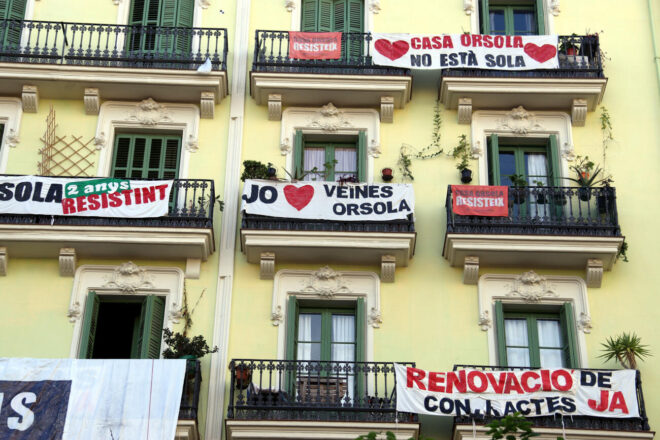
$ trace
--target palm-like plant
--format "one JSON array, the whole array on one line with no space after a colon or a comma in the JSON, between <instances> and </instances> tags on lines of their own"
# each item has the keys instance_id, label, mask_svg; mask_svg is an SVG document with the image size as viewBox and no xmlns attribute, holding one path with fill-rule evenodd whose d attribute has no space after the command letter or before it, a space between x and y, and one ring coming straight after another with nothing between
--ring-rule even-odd
<instances>
[{"instance_id":1,"label":"palm-like plant","mask_svg":"<svg viewBox=\"0 0 660 440\"><path fill-rule=\"evenodd\" d=\"M614 359L625 368L632 369L637 369L637 360L643 360L647 357L652 355L651 351L648 349L648 345L641 344L641 338L634 333L623 333L614 337L609 337L605 343L600 343L603 347L603 353L599 357L607 361Z\"/></svg>"}]
</instances>

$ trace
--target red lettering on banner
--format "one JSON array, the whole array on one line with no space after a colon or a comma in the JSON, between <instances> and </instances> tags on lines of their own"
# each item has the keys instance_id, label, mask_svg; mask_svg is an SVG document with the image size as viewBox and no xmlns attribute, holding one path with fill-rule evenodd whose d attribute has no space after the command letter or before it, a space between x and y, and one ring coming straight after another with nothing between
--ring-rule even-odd
<instances>
[{"instance_id":1,"label":"red lettering on banner","mask_svg":"<svg viewBox=\"0 0 660 440\"><path fill-rule=\"evenodd\" d=\"M108 196L110 200L109 204L111 208L112 207L118 207L122 205L120 194L115 192L116 193L110 193Z\"/></svg>"},{"instance_id":2,"label":"red lettering on banner","mask_svg":"<svg viewBox=\"0 0 660 440\"><path fill-rule=\"evenodd\" d=\"M454 48L451 36L447 35L444 36L443 37L443 41L442 46L443 44L444 48Z\"/></svg>"},{"instance_id":3,"label":"red lettering on banner","mask_svg":"<svg viewBox=\"0 0 660 440\"><path fill-rule=\"evenodd\" d=\"M104 209L108 207L108 196L106 193L102 193L101 196L101 207Z\"/></svg>"},{"instance_id":4,"label":"red lettering on banner","mask_svg":"<svg viewBox=\"0 0 660 440\"><path fill-rule=\"evenodd\" d=\"M493 46L492 36L490 35L483 35L483 46L487 48L492 48Z\"/></svg>"},{"instance_id":5,"label":"red lettering on banner","mask_svg":"<svg viewBox=\"0 0 660 440\"><path fill-rule=\"evenodd\" d=\"M75 204L74 199L64 198L62 201L63 214L66 215L71 214L76 212L75 209Z\"/></svg>"},{"instance_id":6,"label":"red lettering on banner","mask_svg":"<svg viewBox=\"0 0 660 440\"><path fill-rule=\"evenodd\" d=\"M488 380L486 374L480 371L471 371L468 375L468 384L471 390L476 393L480 393L485 391L488 387ZM478 387L475 382L475 377L478 377L480 381L480 385Z\"/></svg>"},{"instance_id":7,"label":"red lettering on banner","mask_svg":"<svg viewBox=\"0 0 660 440\"><path fill-rule=\"evenodd\" d=\"M435 36L433 38L432 36L433 45L432 45L434 49L438 49L442 48L441 36Z\"/></svg>"},{"instance_id":8,"label":"red lettering on banner","mask_svg":"<svg viewBox=\"0 0 660 440\"><path fill-rule=\"evenodd\" d=\"M465 393L467 387L466 374L466 370L460 370L458 373L454 372L448 372L447 377L446 393L452 393L455 387L456 391L461 393Z\"/></svg>"},{"instance_id":9,"label":"red lettering on banner","mask_svg":"<svg viewBox=\"0 0 660 440\"><path fill-rule=\"evenodd\" d=\"M532 386L529 385L529 380L532 379L538 380L539 376L536 372L530 371L525 371L521 376L521 384L525 392L531 393L539 390L541 385L537 383Z\"/></svg>"},{"instance_id":10,"label":"red lettering on banner","mask_svg":"<svg viewBox=\"0 0 660 440\"><path fill-rule=\"evenodd\" d=\"M568 371L564 370L556 370L552 372L551 378L553 387L559 391L568 391L572 388L573 384L573 380L572 376ZM559 382L560 377L564 377L564 383L562 386Z\"/></svg>"},{"instance_id":11,"label":"red lettering on banner","mask_svg":"<svg viewBox=\"0 0 660 440\"><path fill-rule=\"evenodd\" d=\"M294 59L339 59L341 56L341 32L324 32L320 33L310 32L289 32L289 56Z\"/></svg>"},{"instance_id":12,"label":"red lettering on banner","mask_svg":"<svg viewBox=\"0 0 660 440\"><path fill-rule=\"evenodd\" d=\"M421 49L420 38L416 37L412 37L414 38L411 38L410 44L413 49Z\"/></svg>"},{"instance_id":13,"label":"red lettering on banner","mask_svg":"<svg viewBox=\"0 0 660 440\"><path fill-rule=\"evenodd\" d=\"M155 192L156 188L154 187L146 187L142 188L142 195L143 203L149 203L156 202L156 196Z\"/></svg>"},{"instance_id":14,"label":"red lettering on banner","mask_svg":"<svg viewBox=\"0 0 660 440\"><path fill-rule=\"evenodd\" d=\"M473 47L481 47L482 43L481 38L482 40L482 36L480 35L472 35L472 43Z\"/></svg>"},{"instance_id":15,"label":"red lettering on banner","mask_svg":"<svg viewBox=\"0 0 660 440\"><path fill-rule=\"evenodd\" d=\"M471 37L470 39L470 34L462 34L460 38L461 40L461 44L466 47L469 47L470 45Z\"/></svg>"},{"instance_id":16,"label":"red lettering on banner","mask_svg":"<svg viewBox=\"0 0 660 440\"><path fill-rule=\"evenodd\" d=\"M611 404L609 410L610 412L614 412L615 410L620 409L624 414L628 414L628 409L622 391L616 391L613 395Z\"/></svg>"},{"instance_id":17,"label":"red lettering on banner","mask_svg":"<svg viewBox=\"0 0 660 440\"><path fill-rule=\"evenodd\" d=\"M550 372L547 370L542 370L540 371L541 375L543 391L551 391L552 387L551 389Z\"/></svg>"},{"instance_id":18,"label":"red lettering on banner","mask_svg":"<svg viewBox=\"0 0 660 440\"><path fill-rule=\"evenodd\" d=\"M99 196L98 194L93 194L89 196L88 197L88 209L91 210L96 210L100 209Z\"/></svg>"},{"instance_id":19,"label":"red lettering on banner","mask_svg":"<svg viewBox=\"0 0 660 440\"><path fill-rule=\"evenodd\" d=\"M504 390L503 394L509 394L513 391L515 391L520 394L524 394L524 393L516 376L515 373L510 373L507 375L507 379Z\"/></svg>"},{"instance_id":20,"label":"red lettering on banner","mask_svg":"<svg viewBox=\"0 0 660 440\"><path fill-rule=\"evenodd\" d=\"M122 191L121 194L124 195L125 205L129 206L130 205L132 204L132 201L130 196L132 192L132 190L124 190L126 191Z\"/></svg>"},{"instance_id":21,"label":"red lettering on banner","mask_svg":"<svg viewBox=\"0 0 660 440\"><path fill-rule=\"evenodd\" d=\"M513 39L513 47L516 48L523 48L523 40L521 36L514 36Z\"/></svg>"},{"instance_id":22,"label":"red lettering on banner","mask_svg":"<svg viewBox=\"0 0 660 440\"><path fill-rule=\"evenodd\" d=\"M413 385L413 381L415 383L416 387L422 390L427 390L422 380L426 375L425 370L418 369L411 367L407 367L407 387L412 389Z\"/></svg>"},{"instance_id":23,"label":"red lettering on banner","mask_svg":"<svg viewBox=\"0 0 660 440\"><path fill-rule=\"evenodd\" d=\"M159 191L159 194L160 200L164 200L166 196L166 191L168 187L168 185L166 184L161 184L163 185L158 185L154 187Z\"/></svg>"},{"instance_id":24,"label":"red lettering on banner","mask_svg":"<svg viewBox=\"0 0 660 440\"><path fill-rule=\"evenodd\" d=\"M486 373L487 377L488 377L489 381L493 388L495 393L500 394L503 392L505 383L507 378L506 377L507 373L503 372L502 371L499 375L499 381L496 381L495 376L493 373Z\"/></svg>"},{"instance_id":25,"label":"red lettering on banner","mask_svg":"<svg viewBox=\"0 0 660 440\"><path fill-rule=\"evenodd\" d=\"M86 203L86 199L83 195L83 197L78 197L74 200L76 200L76 206L77 212L87 211Z\"/></svg>"},{"instance_id":26,"label":"red lettering on banner","mask_svg":"<svg viewBox=\"0 0 660 440\"><path fill-rule=\"evenodd\" d=\"M434 372L429 372L428 387L428 391L439 392L445 392L445 387L443 386L445 379L444 373Z\"/></svg>"},{"instance_id":27,"label":"red lettering on banner","mask_svg":"<svg viewBox=\"0 0 660 440\"><path fill-rule=\"evenodd\" d=\"M599 405L595 400L591 399L588 400L588 404L590 408L596 411L603 412L606 408L607 410L609 399L609 391L607 390L601 390L601 400Z\"/></svg>"}]
</instances>

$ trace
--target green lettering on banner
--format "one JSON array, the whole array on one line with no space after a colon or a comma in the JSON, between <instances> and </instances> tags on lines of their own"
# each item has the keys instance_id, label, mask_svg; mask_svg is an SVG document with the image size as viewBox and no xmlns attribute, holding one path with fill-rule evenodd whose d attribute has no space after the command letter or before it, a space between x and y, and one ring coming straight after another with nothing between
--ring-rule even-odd
<instances>
[{"instance_id":1,"label":"green lettering on banner","mask_svg":"<svg viewBox=\"0 0 660 440\"><path fill-rule=\"evenodd\" d=\"M130 181L128 180L109 178L103 178L105 179L85 180L65 184L65 198L73 198L95 194L112 193L118 192L131 189Z\"/></svg>"}]
</instances>

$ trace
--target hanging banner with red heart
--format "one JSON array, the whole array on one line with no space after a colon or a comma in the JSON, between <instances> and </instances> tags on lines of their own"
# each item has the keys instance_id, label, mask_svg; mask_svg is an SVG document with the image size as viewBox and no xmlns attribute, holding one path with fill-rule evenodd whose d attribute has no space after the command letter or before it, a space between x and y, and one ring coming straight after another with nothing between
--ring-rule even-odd
<instances>
[{"instance_id":1,"label":"hanging banner with red heart","mask_svg":"<svg viewBox=\"0 0 660 440\"><path fill-rule=\"evenodd\" d=\"M241 210L245 213L272 217L323 220L348 221L384 221L405 219L414 213L414 194L412 184L377 184L310 181L286 182L263 180L246 180L243 190Z\"/></svg>"},{"instance_id":2,"label":"hanging banner with red heart","mask_svg":"<svg viewBox=\"0 0 660 440\"><path fill-rule=\"evenodd\" d=\"M557 46L559 38L555 35L517 36L467 34L441 35L395 34L384 34L374 33L372 41L371 52L374 64L412 69L439 69L462 68L498 70L518 70L555 69L559 67Z\"/></svg>"}]
</instances>

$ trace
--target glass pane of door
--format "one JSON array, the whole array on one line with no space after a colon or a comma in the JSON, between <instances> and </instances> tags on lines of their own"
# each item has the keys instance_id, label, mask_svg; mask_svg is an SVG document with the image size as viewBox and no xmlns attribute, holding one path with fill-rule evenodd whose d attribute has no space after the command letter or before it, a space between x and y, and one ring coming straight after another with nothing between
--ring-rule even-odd
<instances>
[{"instance_id":1,"label":"glass pane of door","mask_svg":"<svg viewBox=\"0 0 660 440\"><path fill-rule=\"evenodd\" d=\"M529 9L513 9L513 27L514 25L513 34L516 35L535 35L538 33L536 27L536 16L534 11Z\"/></svg>"},{"instance_id":2,"label":"glass pane of door","mask_svg":"<svg viewBox=\"0 0 660 440\"><path fill-rule=\"evenodd\" d=\"M322 318L322 314L300 313L298 317L297 357L298 360L313 361L321 361Z\"/></svg>"},{"instance_id":3,"label":"glass pane of door","mask_svg":"<svg viewBox=\"0 0 660 440\"><path fill-rule=\"evenodd\" d=\"M507 358L507 364L511 366L530 366L529 346L527 320L523 318L524 319L505 319L505 331Z\"/></svg>"},{"instance_id":4,"label":"glass pane of door","mask_svg":"<svg viewBox=\"0 0 660 440\"><path fill-rule=\"evenodd\" d=\"M564 352L562 344L562 337L561 326L559 320L545 319L537 319L537 327L539 342L540 359L541 367L548 368L560 368L566 366L564 356Z\"/></svg>"}]
</instances>

